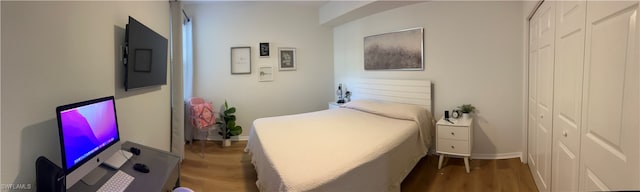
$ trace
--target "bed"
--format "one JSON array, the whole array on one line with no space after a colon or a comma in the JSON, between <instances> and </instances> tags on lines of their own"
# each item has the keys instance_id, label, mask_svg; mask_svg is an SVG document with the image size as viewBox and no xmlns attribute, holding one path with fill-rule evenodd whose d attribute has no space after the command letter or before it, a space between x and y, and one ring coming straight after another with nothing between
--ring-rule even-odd
<instances>
[{"instance_id":1,"label":"bed","mask_svg":"<svg viewBox=\"0 0 640 192\"><path fill-rule=\"evenodd\" d=\"M430 81L409 81L387 80L365 80L353 88L354 100L341 108L293 115L256 119L253 124L245 151L249 152L258 176L256 184L261 191L400 191L400 184L422 157L426 155L432 143L434 121L430 112L431 102Z\"/></svg>"}]
</instances>

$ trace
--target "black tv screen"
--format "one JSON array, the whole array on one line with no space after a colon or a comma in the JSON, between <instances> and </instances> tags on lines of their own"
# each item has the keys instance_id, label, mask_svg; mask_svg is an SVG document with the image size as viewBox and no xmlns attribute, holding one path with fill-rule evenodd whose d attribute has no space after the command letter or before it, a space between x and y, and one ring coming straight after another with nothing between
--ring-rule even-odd
<instances>
[{"instance_id":1,"label":"black tv screen","mask_svg":"<svg viewBox=\"0 0 640 192\"><path fill-rule=\"evenodd\" d=\"M126 26L126 32L125 39L126 51L124 55L125 73L125 91L136 88L166 84L167 68L168 40L161 35L152 30L132 17L129 17L129 22Z\"/></svg>"}]
</instances>

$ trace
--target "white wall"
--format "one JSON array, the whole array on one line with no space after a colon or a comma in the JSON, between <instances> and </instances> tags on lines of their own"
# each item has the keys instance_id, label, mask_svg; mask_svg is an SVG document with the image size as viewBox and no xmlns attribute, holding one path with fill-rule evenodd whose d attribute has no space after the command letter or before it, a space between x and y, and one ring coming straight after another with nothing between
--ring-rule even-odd
<instances>
[{"instance_id":1,"label":"white wall","mask_svg":"<svg viewBox=\"0 0 640 192\"><path fill-rule=\"evenodd\" d=\"M434 85L434 111L437 118L441 117L444 110L449 110L466 103L471 103L480 110L475 119L474 144L474 156L477 158L518 157L522 149L521 135L523 131L523 80L522 75L524 58L522 7L522 2L430 2L415 4L383 12L353 21L334 28L334 57L335 83L348 83L354 78L430 79ZM364 71L363 62L363 37L415 27L424 27L425 35L424 47L425 71Z\"/></svg>"},{"instance_id":2,"label":"white wall","mask_svg":"<svg viewBox=\"0 0 640 192\"><path fill-rule=\"evenodd\" d=\"M55 110L56 106L115 94L121 139L136 142L164 150L169 150L170 140L170 108L169 85L124 92L123 85L123 67L120 61L120 47L124 39L125 25L128 21L128 16L132 16L168 39L170 31L169 3L165 1L147 2L12 2L2 1L2 99L2 184L32 184L35 188L35 161L38 156L45 156L60 165L60 153Z\"/></svg>"},{"instance_id":3,"label":"white wall","mask_svg":"<svg viewBox=\"0 0 640 192\"><path fill-rule=\"evenodd\" d=\"M300 113L326 109L329 101L333 100L333 74L332 33L331 29L318 25L318 13L319 3L315 2L207 2L191 3L187 2L183 6L193 21L194 59L194 95L213 101L214 107L220 108L226 99L230 105L237 108L238 123L243 127L243 135L248 136L253 120L264 117ZM252 75L230 75L230 48L234 46L251 46L251 59ZM277 71L278 47L295 47L297 51L297 71ZM273 82L258 82L258 66L263 64L273 65L275 73ZM258 52L260 42L270 42L270 58L260 58ZM216 131L212 134L218 136Z\"/></svg>"}]
</instances>

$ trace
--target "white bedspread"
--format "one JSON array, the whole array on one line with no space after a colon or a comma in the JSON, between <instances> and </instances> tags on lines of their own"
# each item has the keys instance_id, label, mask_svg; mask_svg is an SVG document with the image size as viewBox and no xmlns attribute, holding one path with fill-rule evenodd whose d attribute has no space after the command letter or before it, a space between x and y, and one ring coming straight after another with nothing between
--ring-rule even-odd
<instances>
[{"instance_id":1,"label":"white bedspread","mask_svg":"<svg viewBox=\"0 0 640 192\"><path fill-rule=\"evenodd\" d=\"M401 182L414 166L427 152L431 142L431 133L433 129L433 120L426 110L421 114L413 115L404 108L379 106L375 103L356 103L352 107L357 109L342 108L302 114L258 119L254 121L246 151L250 152L258 177L257 186L262 191L399 191ZM396 112L389 110L401 110Z\"/></svg>"}]
</instances>

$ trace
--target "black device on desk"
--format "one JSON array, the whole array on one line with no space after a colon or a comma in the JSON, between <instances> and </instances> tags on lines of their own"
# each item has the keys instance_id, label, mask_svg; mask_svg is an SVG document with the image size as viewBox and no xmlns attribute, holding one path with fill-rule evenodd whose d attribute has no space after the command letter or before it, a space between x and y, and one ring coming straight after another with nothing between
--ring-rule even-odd
<instances>
[{"instance_id":1,"label":"black device on desk","mask_svg":"<svg viewBox=\"0 0 640 192\"><path fill-rule=\"evenodd\" d=\"M131 153L135 155L140 155L140 149L139 149L135 147L131 147L130 150Z\"/></svg>"},{"instance_id":2,"label":"black device on desk","mask_svg":"<svg viewBox=\"0 0 640 192\"><path fill-rule=\"evenodd\" d=\"M150 171L148 167L147 166L147 165L139 163L136 163L133 168L135 170L139 172L145 173L149 173Z\"/></svg>"},{"instance_id":3,"label":"black device on desk","mask_svg":"<svg viewBox=\"0 0 640 192\"><path fill-rule=\"evenodd\" d=\"M40 156L36 161L36 178L37 192L62 192L66 190L64 183L65 182L64 178L65 176L63 170L44 156Z\"/></svg>"}]
</instances>

